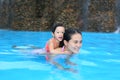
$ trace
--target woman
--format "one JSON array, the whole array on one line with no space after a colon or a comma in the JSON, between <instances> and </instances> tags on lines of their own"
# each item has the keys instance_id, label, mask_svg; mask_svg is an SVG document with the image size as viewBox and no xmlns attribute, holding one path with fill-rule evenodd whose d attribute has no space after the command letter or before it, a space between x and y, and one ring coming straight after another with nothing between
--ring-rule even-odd
<instances>
[{"instance_id":1,"label":"woman","mask_svg":"<svg viewBox=\"0 0 120 80\"><path fill-rule=\"evenodd\" d=\"M73 55L79 52L80 47L81 49L82 43L82 34L81 33L78 29L70 28L66 30L64 36L64 47L63 48L59 48L55 49L62 52L63 51L67 51L70 53L64 53L65 56L66 54L65 62L68 64L76 65L68 60L73 56L71 55ZM76 71L70 68L64 68L63 66L56 62L55 58L59 56L61 53L58 53L52 54L52 52L50 56L49 54L50 58L49 62L53 64L58 68L62 70L66 70L74 72Z\"/></svg>"}]
</instances>

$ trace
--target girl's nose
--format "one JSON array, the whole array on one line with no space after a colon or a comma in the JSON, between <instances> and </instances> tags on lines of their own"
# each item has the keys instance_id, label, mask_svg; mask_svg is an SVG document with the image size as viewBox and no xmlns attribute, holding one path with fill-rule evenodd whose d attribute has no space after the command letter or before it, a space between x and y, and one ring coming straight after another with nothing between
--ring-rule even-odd
<instances>
[{"instance_id":1,"label":"girl's nose","mask_svg":"<svg viewBox=\"0 0 120 80\"><path fill-rule=\"evenodd\" d=\"M63 33L61 33L59 34L63 36Z\"/></svg>"}]
</instances>

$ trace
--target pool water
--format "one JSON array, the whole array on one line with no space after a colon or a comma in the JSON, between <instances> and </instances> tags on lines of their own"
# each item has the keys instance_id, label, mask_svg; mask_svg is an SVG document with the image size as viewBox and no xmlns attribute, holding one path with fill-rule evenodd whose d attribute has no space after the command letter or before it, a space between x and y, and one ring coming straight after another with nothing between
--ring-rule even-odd
<instances>
[{"instance_id":1,"label":"pool water","mask_svg":"<svg viewBox=\"0 0 120 80\"><path fill-rule=\"evenodd\" d=\"M79 53L72 57L71 61L76 62L77 64L77 66L68 65L68 66L77 70L78 70L78 73L74 73L67 71L63 71L58 69L46 61L43 56L33 55L29 54L25 54L19 51L12 48L13 45L23 46L24 45L32 45L42 47L44 47L47 40L52 37L51 32L42 32L22 31L18 31L4 30L0 30L0 79L3 80L119 80L120 78L120 34L110 33L102 33L82 32L83 34L83 43L82 48L81 48Z\"/></svg>"}]
</instances>

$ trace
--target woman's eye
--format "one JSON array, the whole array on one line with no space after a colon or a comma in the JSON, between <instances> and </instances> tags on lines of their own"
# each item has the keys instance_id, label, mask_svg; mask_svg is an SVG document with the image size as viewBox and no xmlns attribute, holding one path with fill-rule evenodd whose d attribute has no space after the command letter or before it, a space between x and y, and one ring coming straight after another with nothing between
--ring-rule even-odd
<instances>
[{"instance_id":1,"label":"woman's eye","mask_svg":"<svg viewBox=\"0 0 120 80\"><path fill-rule=\"evenodd\" d=\"M82 43L82 40L79 42Z\"/></svg>"},{"instance_id":2,"label":"woman's eye","mask_svg":"<svg viewBox=\"0 0 120 80\"><path fill-rule=\"evenodd\" d=\"M79 42L78 41L74 41L75 44Z\"/></svg>"}]
</instances>

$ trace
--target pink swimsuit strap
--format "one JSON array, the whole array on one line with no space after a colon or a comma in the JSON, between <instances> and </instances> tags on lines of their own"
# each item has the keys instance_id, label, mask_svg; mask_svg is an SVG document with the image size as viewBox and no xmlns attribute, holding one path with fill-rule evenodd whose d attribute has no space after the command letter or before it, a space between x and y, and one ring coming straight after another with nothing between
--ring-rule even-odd
<instances>
[{"instance_id":1,"label":"pink swimsuit strap","mask_svg":"<svg viewBox=\"0 0 120 80\"><path fill-rule=\"evenodd\" d=\"M62 47L62 53L65 49L65 46Z\"/></svg>"}]
</instances>

